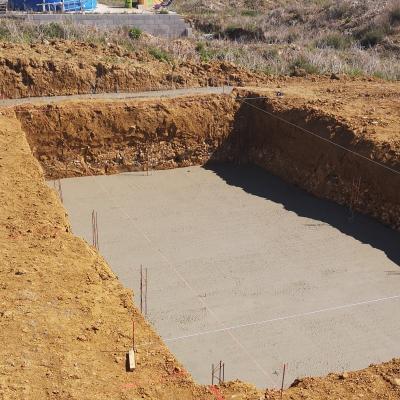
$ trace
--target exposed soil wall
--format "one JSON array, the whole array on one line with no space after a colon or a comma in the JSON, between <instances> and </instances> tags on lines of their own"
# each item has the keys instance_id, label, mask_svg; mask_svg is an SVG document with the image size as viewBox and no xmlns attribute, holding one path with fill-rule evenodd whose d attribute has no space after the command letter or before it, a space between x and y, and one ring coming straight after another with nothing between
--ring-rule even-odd
<instances>
[{"instance_id":1,"label":"exposed soil wall","mask_svg":"<svg viewBox=\"0 0 400 400\"><path fill-rule=\"evenodd\" d=\"M17 113L35 155L41 162L48 178L97 174L150 169L161 169L203 164L210 159L222 142L226 140L233 128L234 115L237 104L231 96L219 96L183 97L171 100L67 103L55 107L29 106L18 107ZM220 161L230 152L228 148L225 153L219 155Z\"/></svg>"},{"instance_id":2,"label":"exposed soil wall","mask_svg":"<svg viewBox=\"0 0 400 400\"><path fill-rule=\"evenodd\" d=\"M374 161L400 172L400 158L393 157L399 149L387 143L375 142L355 134L350 126L323 112L308 108L289 107L273 99L254 99L244 101L236 117L236 121L240 134L236 140L240 154L245 156L245 161L256 164L319 197L323 197L348 206L352 210L356 210L374 217L386 224L398 229L400 228L400 175L370 161ZM366 158L358 156L352 152L360 154ZM326 139L336 144L330 143L322 139ZM350 150L346 152L343 147Z\"/></svg>"},{"instance_id":3,"label":"exposed soil wall","mask_svg":"<svg viewBox=\"0 0 400 400\"><path fill-rule=\"evenodd\" d=\"M152 101L83 102L65 103L55 106L19 106L17 113L35 156L42 162L48 178L108 173L123 171L170 168L203 164L209 161L226 161L256 164L317 196L329 199L371 216L396 229L400 229L400 176L368 160L373 160L400 172L399 147L392 143L379 141L357 134L352 126L334 116L311 107L294 105L274 98L258 98L256 93L242 95L252 98L242 101L240 97L221 95L209 95ZM363 158L343 149L343 147L360 154Z\"/></svg>"}]
</instances>

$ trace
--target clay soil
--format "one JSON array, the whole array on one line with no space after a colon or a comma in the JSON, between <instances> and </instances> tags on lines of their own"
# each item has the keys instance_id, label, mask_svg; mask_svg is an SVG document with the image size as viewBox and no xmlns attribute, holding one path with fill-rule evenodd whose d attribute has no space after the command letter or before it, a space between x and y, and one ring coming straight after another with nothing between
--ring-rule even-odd
<instances>
[{"instance_id":1,"label":"clay soil","mask_svg":"<svg viewBox=\"0 0 400 400\"><path fill-rule=\"evenodd\" d=\"M38 96L43 96L126 91L139 91L175 88L250 84L258 82L268 83L271 79L264 75L252 73L229 63L223 62L202 63L180 62L157 59L145 51L128 51L117 45L101 45L58 40L43 44L20 44L4 43L0 44L0 82L1 94L3 98L12 98Z\"/></svg>"},{"instance_id":2,"label":"clay soil","mask_svg":"<svg viewBox=\"0 0 400 400\"><path fill-rule=\"evenodd\" d=\"M67 102L57 106L57 123L37 106L22 106L2 111L0 130L0 344L0 399L236 399L280 399L279 392L258 390L241 382L233 382L212 388L197 385L163 344L159 337L136 309L131 293L124 288L96 250L71 233L66 214L55 192L46 186L43 171L34 154L38 155L48 176L62 175L65 166L60 158L61 146L56 145L60 131L67 134L66 153L75 156L81 165L75 174L103 173L105 156L112 167L118 170L117 154L127 146L114 145L110 131L116 127L133 143L128 151L140 150L141 137L146 132L153 137L152 143L161 143L157 135L165 135L165 149L160 146L154 149L154 156L163 168L162 162L203 163L214 156L221 160L244 161L248 158L318 195L329 197L329 191L320 185L307 187L289 167L291 174L284 177L283 165L270 160L285 159L284 147L292 155L299 146L295 131L279 131L288 136L285 146L274 140L279 152L255 159L254 146L241 143L236 132L243 132L239 116L249 114L249 105L238 102L235 94L230 97L201 98L197 101L187 98L159 101L121 102L123 111L114 118L108 102L85 102L86 111L70 115L75 103ZM325 123L324 133L339 143L343 140L369 157L393 168L398 168L400 151L400 104L398 84L373 81L353 81L342 78L338 81L329 79L287 80L272 83L266 90L251 90L255 97L262 95L269 99L255 99L257 107L314 127ZM378 366L371 366L363 371L335 374L322 378L304 378L283 393L283 399L400 399L400 360L393 360ZM132 318L136 322L137 370L131 373L125 371L125 353L131 346ZM263 146L268 143L259 128L260 123L265 127L271 122L254 115L248 138ZM127 119L127 115L141 115L149 109L149 119L139 123ZM388 206L400 203L389 190L384 198ZM188 156L181 152L186 140L195 151ZM39 95L49 82L34 80ZM331 167L336 170L337 160L351 165L351 159L339 157ZM89 144L92 154L86 159L81 153ZM393 180L393 192L398 193L398 180ZM101 152L105 142L112 151ZM212 110L221 110L213 120ZM156 127L168 128L157 133ZM157 126L150 125L152 120L158 121ZM91 132L93 144L87 142ZM103 122L110 119L114 122L107 125ZM21 75L14 71L15 79ZM304 163L305 167L316 165Z\"/></svg>"}]
</instances>

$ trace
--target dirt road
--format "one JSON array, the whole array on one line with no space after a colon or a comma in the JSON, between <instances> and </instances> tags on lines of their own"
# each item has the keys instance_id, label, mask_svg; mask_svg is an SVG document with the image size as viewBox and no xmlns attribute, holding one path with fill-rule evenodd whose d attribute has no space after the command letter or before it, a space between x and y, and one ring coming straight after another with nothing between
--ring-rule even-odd
<instances>
[{"instance_id":1,"label":"dirt road","mask_svg":"<svg viewBox=\"0 0 400 400\"><path fill-rule=\"evenodd\" d=\"M0 107L12 107L24 104L32 104L55 103L72 100L94 100L98 99L105 100L134 99L167 98L172 98L180 96L192 95L217 94L230 94L234 88L230 86L222 86L220 87L206 87L177 89L170 89L149 91L133 92L118 92L104 93L84 94L55 96L51 96L29 97L17 99L6 99L0 100Z\"/></svg>"}]
</instances>

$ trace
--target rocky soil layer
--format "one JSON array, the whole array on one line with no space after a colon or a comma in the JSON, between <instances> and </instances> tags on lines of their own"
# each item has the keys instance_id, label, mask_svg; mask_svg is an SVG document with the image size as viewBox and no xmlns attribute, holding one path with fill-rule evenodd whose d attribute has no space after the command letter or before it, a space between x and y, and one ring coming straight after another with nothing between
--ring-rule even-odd
<instances>
[{"instance_id":1,"label":"rocky soil layer","mask_svg":"<svg viewBox=\"0 0 400 400\"><path fill-rule=\"evenodd\" d=\"M115 44L103 45L55 40L47 43L22 44L0 43L0 95L4 98L18 98L22 97L129 91L143 91L160 89L230 85L243 85L258 82L267 82L271 79L265 75L252 73L227 62L197 63L155 58L145 51L129 51Z\"/></svg>"},{"instance_id":2,"label":"rocky soil layer","mask_svg":"<svg viewBox=\"0 0 400 400\"><path fill-rule=\"evenodd\" d=\"M193 97L189 96L165 100L145 100L82 102L65 103L52 107L34 106L22 106L17 108L17 114L25 131L34 154L41 162L48 178L55 178L151 169L163 169L203 164L211 158L216 150L232 131L235 111L238 105L233 97L222 95L216 96L206 95Z\"/></svg>"}]
</instances>

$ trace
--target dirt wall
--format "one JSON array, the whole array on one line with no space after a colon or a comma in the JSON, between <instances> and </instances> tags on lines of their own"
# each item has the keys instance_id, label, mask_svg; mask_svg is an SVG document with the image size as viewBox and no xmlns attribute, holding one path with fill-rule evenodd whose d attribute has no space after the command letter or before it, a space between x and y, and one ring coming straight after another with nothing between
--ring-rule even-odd
<instances>
[{"instance_id":1,"label":"dirt wall","mask_svg":"<svg viewBox=\"0 0 400 400\"><path fill-rule=\"evenodd\" d=\"M351 213L357 211L370 215L396 229L400 229L400 176L384 167L400 171L399 149L398 145L357 134L356 129L336 116L312 107L302 106L269 97L261 98L255 93L242 94L236 98L237 93L232 95L209 95L162 100L64 103L56 106L19 106L17 113L35 155L41 162L48 178L54 178L137 170L173 168L191 165L200 165L210 161L226 161L238 163L254 163L319 197L326 198L349 207Z\"/></svg>"},{"instance_id":2,"label":"dirt wall","mask_svg":"<svg viewBox=\"0 0 400 400\"><path fill-rule=\"evenodd\" d=\"M235 110L238 105L231 96L219 96L183 97L171 100L150 101L96 102L68 103L53 107L25 106L17 108L17 114L25 131L34 154L41 162L48 178L54 178L138 170L171 168L203 164L211 158L216 150L232 131ZM219 155L220 160L227 156L228 148L225 153Z\"/></svg>"},{"instance_id":3,"label":"dirt wall","mask_svg":"<svg viewBox=\"0 0 400 400\"><path fill-rule=\"evenodd\" d=\"M236 116L236 121L240 135L235 139L240 153L245 157L244 161L256 164L319 197L326 198L349 207L350 211L358 211L372 216L386 224L398 229L400 228L400 175L384 167L400 171L400 158L389 156L396 153L397 149L387 143L375 142L356 134L351 127L336 118L318 110L306 108L286 107L282 102L271 99L253 99L244 101Z\"/></svg>"}]
</instances>

